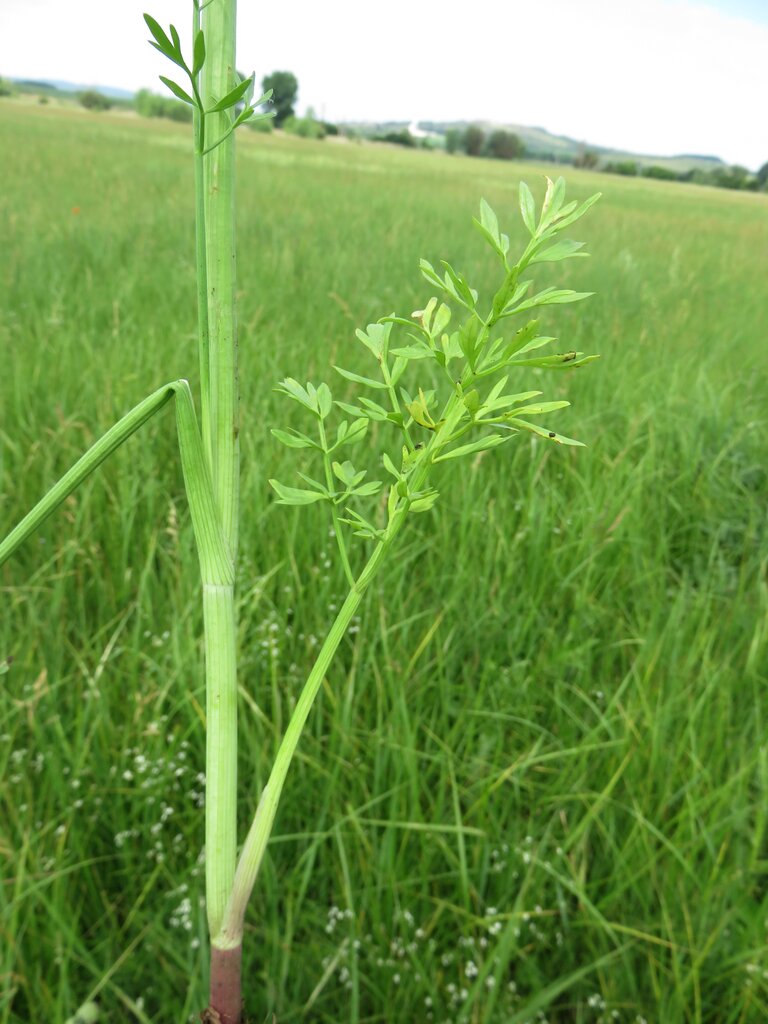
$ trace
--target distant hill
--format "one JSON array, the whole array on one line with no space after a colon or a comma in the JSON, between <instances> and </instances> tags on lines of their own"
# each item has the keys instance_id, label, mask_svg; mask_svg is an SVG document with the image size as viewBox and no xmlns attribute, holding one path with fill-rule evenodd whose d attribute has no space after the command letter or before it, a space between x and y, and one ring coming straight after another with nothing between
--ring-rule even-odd
<instances>
[{"instance_id":1,"label":"distant hill","mask_svg":"<svg viewBox=\"0 0 768 1024\"><path fill-rule=\"evenodd\" d=\"M524 142L526 158L569 163L585 152L596 153L602 165L610 161L632 160L642 167L654 165L664 167L679 173L694 170L710 171L728 166L719 157L711 155L683 154L672 156L658 156L631 152L551 133L542 127L484 121L421 121L416 123L405 121L347 122L345 126L365 136L381 135L409 130L419 136L434 136L440 143L448 130L463 130L471 124L478 125L487 133L497 129L504 129L515 133ZM92 89L122 104L132 103L135 94L129 91L108 86L74 83L62 80L10 79L20 91L73 99L77 93Z\"/></svg>"},{"instance_id":2,"label":"distant hill","mask_svg":"<svg viewBox=\"0 0 768 1024\"><path fill-rule=\"evenodd\" d=\"M103 95L116 100L129 101L133 100L134 92L107 86L88 84L78 84L61 80L9 79L22 91L36 92L51 95L58 93L74 94L88 90L95 90Z\"/></svg>"},{"instance_id":3,"label":"distant hill","mask_svg":"<svg viewBox=\"0 0 768 1024\"><path fill-rule=\"evenodd\" d=\"M426 133L443 136L451 129L462 131L471 124L479 126L487 133L499 129L515 132L524 144L526 158L571 163L578 155L587 151L598 155L602 163L614 160L635 160L640 166L658 165L680 172L691 170L710 170L727 166L718 156L683 154L672 156L660 156L634 153L551 133L542 127L493 122L473 121L455 121L451 122L419 121L416 127ZM365 135L383 134L409 129L409 123L404 121L375 123L359 122L349 125Z\"/></svg>"}]
</instances>

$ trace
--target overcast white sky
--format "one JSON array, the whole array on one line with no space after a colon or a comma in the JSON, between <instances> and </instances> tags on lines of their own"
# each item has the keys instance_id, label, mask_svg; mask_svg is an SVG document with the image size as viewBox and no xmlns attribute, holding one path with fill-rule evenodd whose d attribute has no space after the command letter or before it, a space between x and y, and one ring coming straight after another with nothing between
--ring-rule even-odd
<instances>
[{"instance_id":1,"label":"overcast white sky","mask_svg":"<svg viewBox=\"0 0 768 1024\"><path fill-rule=\"evenodd\" d=\"M657 155L709 153L754 169L768 161L768 119L764 114L765 76L768 63L768 0L474 0L464 5L443 0L292 0L239 0L238 68L262 76L274 70L292 70L300 82L299 111L310 105L327 120L488 120L538 126L588 142ZM141 14L147 9L165 26L171 20L188 39L191 19L190 0L0 0L0 76L69 80L77 83L163 91L156 75L169 72L160 55L149 46Z\"/></svg>"}]
</instances>

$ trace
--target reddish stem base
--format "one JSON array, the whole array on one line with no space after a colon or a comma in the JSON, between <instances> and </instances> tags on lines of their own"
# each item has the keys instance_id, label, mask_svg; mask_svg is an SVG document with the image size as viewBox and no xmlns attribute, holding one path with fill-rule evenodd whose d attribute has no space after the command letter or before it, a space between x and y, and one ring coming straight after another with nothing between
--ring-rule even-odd
<instances>
[{"instance_id":1,"label":"reddish stem base","mask_svg":"<svg viewBox=\"0 0 768 1024\"><path fill-rule=\"evenodd\" d=\"M242 946L229 949L211 948L210 1004L201 1016L202 1024L241 1024L242 1013L241 964L242 958Z\"/></svg>"}]
</instances>

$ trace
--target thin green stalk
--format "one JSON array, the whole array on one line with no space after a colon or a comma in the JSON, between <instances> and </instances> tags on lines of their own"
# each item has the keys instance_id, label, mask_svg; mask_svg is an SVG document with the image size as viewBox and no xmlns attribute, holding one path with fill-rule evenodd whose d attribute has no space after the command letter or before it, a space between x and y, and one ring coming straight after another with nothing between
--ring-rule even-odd
<instances>
[{"instance_id":1,"label":"thin green stalk","mask_svg":"<svg viewBox=\"0 0 768 1024\"><path fill-rule=\"evenodd\" d=\"M242 940L244 915L273 825L285 779L309 713L331 662L359 606L363 596L385 558L403 519L385 540L380 542L341 607L322 646L299 698L278 750L269 779L262 793L257 810L244 844L238 864L231 896L227 906L221 930L214 941L221 948L236 947Z\"/></svg>"},{"instance_id":2,"label":"thin green stalk","mask_svg":"<svg viewBox=\"0 0 768 1024\"><path fill-rule=\"evenodd\" d=\"M386 359L382 359L380 366L384 383L385 383L392 408L394 412L401 415L402 411L395 386L390 373L388 364ZM413 451L415 447L409 431L408 426L404 423L402 428L404 437L409 450Z\"/></svg>"},{"instance_id":3,"label":"thin green stalk","mask_svg":"<svg viewBox=\"0 0 768 1024\"><path fill-rule=\"evenodd\" d=\"M411 502L405 499L391 518L384 538L378 543L362 572L351 588L329 631L302 691L280 745L267 783L263 791L238 862L232 893L226 909L221 930L214 943L221 948L237 947L242 940L245 910L254 886L272 829L284 783L309 713L332 660L347 631L365 593L381 567L407 517ZM462 411L458 395L455 391L447 401L443 414L441 426L433 435L423 453L413 479L413 491L423 487L431 468L432 458L451 434Z\"/></svg>"},{"instance_id":4,"label":"thin green stalk","mask_svg":"<svg viewBox=\"0 0 768 1024\"><path fill-rule=\"evenodd\" d=\"M344 539L342 525L339 518L337 504L332 500L331 505L331 511L334 533L346 578L352 588L355 584L355 578L350 564L346 546ZM320 440L323 452L323 459L327 486L329 491L334 491L333 475L331 461L328 449L328 442L323 420L319 418L318 423Z\"/></svg>"},{"instance_id":5,"label":"thin green stalk","mask_svg":"<svg viewBox=\"0 0 768 1024\"><path fill-rule=\"evenodd\" d=\"M191 394L187 380L177 380L164 385L142 401L112 427L74 464L21 521L0 543L0 565L59 507L66 498L136 431L171 400L175 397L177 427L182 466L200 561L201 575L204 581L217 585L230 585L233 580L231 557L217 519L208 469L204 457Z\"/></svg>"}]
</instances>

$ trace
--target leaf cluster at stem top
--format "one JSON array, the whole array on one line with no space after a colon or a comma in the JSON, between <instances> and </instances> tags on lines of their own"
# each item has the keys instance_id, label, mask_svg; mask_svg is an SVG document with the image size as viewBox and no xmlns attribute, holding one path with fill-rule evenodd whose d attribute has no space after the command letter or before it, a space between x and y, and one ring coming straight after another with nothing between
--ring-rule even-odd
<instances>
[{"instance_id":1,"label":"leaf cluster at stem top","mask_svg":"<svg viewBox=\"0 0 768 1024\"><path fill-rule=\"evenodd\" d=\"M174 25L170 25L168 34L152 16L144 13L144 19L152 36L150 44L184 72L189 80L191 93L169 77L159 75L160 79L176 98L196 109L201 120L200 140L199 147L201 152L208 153L219 145L238 127L242 124L274 117L275 111L256 111L271 100L272 90L268 91L257 100L253 100L255 80L254 74L244 79L239 78L235 85L222 97L213 99L209 107L204 104L200 90L200 73L205 65L206 55L205 37L201 28L194 34L192 67L190 67L183 56L179 34ZM207 115L232 111L235 115L221 136L212 144L203 149L204 132L202 125ZM195 3L196 11L201 11L208 3ZM242 108L239 112L235 109L241 104Z\"/></svg>"}]
</instances>

